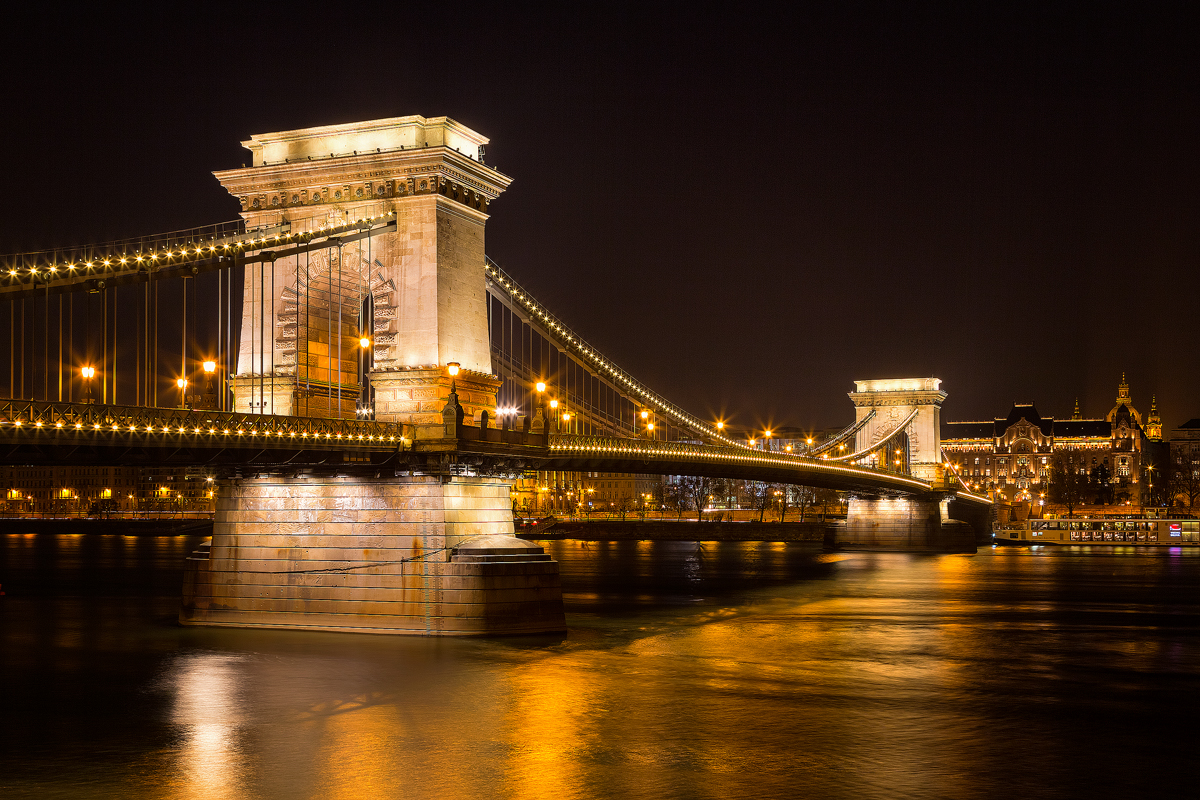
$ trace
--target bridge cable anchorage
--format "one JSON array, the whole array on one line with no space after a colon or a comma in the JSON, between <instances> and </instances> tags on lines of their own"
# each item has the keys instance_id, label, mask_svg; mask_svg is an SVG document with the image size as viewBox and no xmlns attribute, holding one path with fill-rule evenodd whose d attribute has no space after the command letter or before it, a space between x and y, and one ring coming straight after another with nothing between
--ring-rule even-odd
<instances>
[{"instance_id":1,"label":"bridge cable anchorage","mask_svg":"<svg viewBox=\"0 0 1200 800\"><path fill-rule=\"evenodd\" d=\"M682 409L651 390L598 351L564 324L506 273L489 257L485 256L484 271L487 276L530 314L530 318L543 328L550 338L588 363L631 397L665 415L681 427L708 439L720 441L730 446L752 449L744 443L726 436L714 427Z\"/></svg>"},{"instance_id":2,"label":"bridge cable anchorage","mask_svg":"<svg viewBox=\"0 0 1200 800\"><path fill-rule=\"evenodd\" d=\"M905 430L918 414L920 409L916 408L904 420L896 425L888 434L869 446L851 454L825 459L836 462L845 462L859 459L887 445L894 438Z\"/></svg>"}]
</instances>

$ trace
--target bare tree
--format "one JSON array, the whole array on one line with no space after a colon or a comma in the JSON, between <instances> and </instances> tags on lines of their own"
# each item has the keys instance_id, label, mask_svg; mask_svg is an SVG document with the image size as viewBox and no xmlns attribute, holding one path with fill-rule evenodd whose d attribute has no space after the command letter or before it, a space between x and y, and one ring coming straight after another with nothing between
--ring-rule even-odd
<instances>
[{"instance_id":1,"label":"bare tree","mask_svg":"<svg viewBox=\"0 0 1200 800\"><path fill-rule=\"evenodd\" d=\"M1070 452L1065 452L1055 456L1051 465L1048 495L1051 502L1066 507L1069 517L1073 517L1075 506L1083 504L1088 487L1084 457Z\"/></svg>"},{"instance_id":2,"label":"bare tree","mask_svg":"<svg viewBox=\"0 0 1200 800\"><path fill-rule=\"evenodd\" d=\"M840 508L843 501L843 497L836 490L824 488L815 490L816 499L815 504L821 508L821 522L824 522L831 506Z\"/></svg>"},{"instance_id":3,"label":"bare tree","mask_svg":"<svg viewBox=\"0 0 1200 800\"><path fill-rule=\"evenodd\" d=\"M703 520L703 512L709 503L715 488L715 479L704 476L681 476L679 483L680 489L686 500L687 507L696 510L698 522Z\"/></svg>"},{"instance_id":4,"label":"bare tree","mask_svg":"<svg viewBox=\"0 0 1200 800\"><path fill-rule=\"evenodd\" d=\"M759 481L747 481L745 486L746 496L752 509L758 511L760 515L759 521L763 523L766 508L770 505L773 499L772 489L770 485Z\"/></svg>"},{"instance_id":5,"label":"bare tree","mask_svg":"<svg viewBox=\"0 0 1200 800\"><path fill-rule=\"evenodd\" d=\"M785 521L787 513L792 504L794 489L799 488L786 484L778 483L771 485L772 497L779 516L779 522L781 523Z\"/></svg>"},{"instance_id":6,"label":"bare tree","mask_svg":"<svg viewBox=\"0 0 1200 800\"><path fill-rule=\"evenodd\" d=\"M686 492L680 482L676 481L667 484L664 489L664 494L665 504L676 513L677 519L681 519L683 514L688 508L688 497Z\"/></svg>"},{"instance_id":7,"label":"bare tree","mask_svg":"<svg viewBox=\"0 0 1200 800\"><path fill-rule=\"evenodd\" d=\"M1174 463L1170 481L1170 492L1173 506L1175 501L1181 499L1185 502L1189 514L1195 515L1197 502L1200 498L1200 466L1185 455Z\"/></svg>"},{"instance_id":8,"label":"bare tree","mask_svg":"<svg viewBox=\"0 0 1200 800\"><path fill-rule=\"evenodd\" d=\"M805 522L806 512L814 507L818 500L818 490L813 487L805 486L795 486L793 489L793 501L799 511L799 522Z\"/></svg>"},{"instance_id":9,"label":"bare tree","mask_svg":"<svg viewBox=\"0 0 1200 800\"><path fill-rule=\"evenodd\" d=\"M634 498L624 495L613 501L613 510L620 515L620 520L624 522L628 513L636 508L637 504Z\"/></svg>"}]
</instances>

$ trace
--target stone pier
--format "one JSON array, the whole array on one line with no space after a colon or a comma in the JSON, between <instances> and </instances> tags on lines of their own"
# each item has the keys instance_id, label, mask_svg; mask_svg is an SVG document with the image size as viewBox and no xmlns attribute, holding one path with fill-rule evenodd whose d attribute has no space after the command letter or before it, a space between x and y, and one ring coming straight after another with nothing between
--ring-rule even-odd
<instances>
[{"instance_id":1,"label":"stone pier","mask_svg":"<svg viewBox=\"0 0 1200 800\"><path fill-rule=\"evenodd\" d=\"M908 496L893 498L850 498L846 525L839 530L836 543L839 548L846 549L929 552L976 553L976 534L971 524L951 518L949 512L950 500L939 496Z\"/></svg>"},{"instance_id":2,"label":"stone pier","mask_svg":"<svg viewBox=\"0 0 1200 800\"><path fill-rule=\"evenodd\" d=\"M557 565L537 545L514 538L508 482L500 479L439 476L394 477L250 478L233 481L220 496L211 544L188 558L180 621L186 625L276 628L426 635L532 634L566 631Z\"/></svg>"},{"instance_id":3,"label":"stone pier","mask_svg":"<svg viewBox=\"0 0 1200 800\"><path fill-rule=\"evenodd\" d=\"M494 416L499 378L492 373L484 268L484 229L491 203L512 181L483 162L487 138L446 117L410 116L256 135L244 143L253 165L215 175L240 202L248 230L316 231L354 219L389 220L370 236L336 237L302 249L277 248L280 254L245 271L241 349L232 385L237 411L350 418L365 412L379 421L403 425L409 444L386 475L362 467L346 452L343 471L334 466L306 477L291 471L256 477L228 477L222 480L212 542L189 558L180 621L185 624L431 635L527 634L565 631L558 567L538 546L514 537L509 487L522 466L488 452L459 462L459 424Z\"/></svg>"}]
</instances>

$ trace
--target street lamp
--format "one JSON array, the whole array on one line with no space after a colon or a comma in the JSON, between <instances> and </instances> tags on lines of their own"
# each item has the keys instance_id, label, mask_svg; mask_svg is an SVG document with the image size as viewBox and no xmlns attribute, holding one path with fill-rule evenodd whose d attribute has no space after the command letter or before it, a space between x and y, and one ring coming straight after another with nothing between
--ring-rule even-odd
<instances>
[{"instance_id":1,"label":"street lamp","mask_svg":"<svg viewBox=\"0 0 1200 800\"><path fill-rule=\"evenodd\" d=\"M202 363L202 366L206 381L204 401L205 408L216 408L216 397L213 382L214 376L216 369L216 362L212 360L207 360Z\"/></svg>"},{"instance_id":2,"label":"street lamp","mask_svg":"<svg viewBox=\"0 0 1200 800\"><path fill-rule=\"evenodd\" d=\"M177 379L176 383L180 391L180 397L181 407L186 407L186 391L189 381L185 378L182 377Z\"/></svg>"},{"instance_id":3,"label":"street lamp","mask_svg":"<svg viewBox=\"0 0 1200 800\"><path fill-rule=\"evenodd\" d=\"M90 404L90 403L94 402L92 396L92 384L91 382L95 375L95 368L91 366L85 366L81 368L81 377L85 380L86 394L86 402Z\"/></svg>"},{"instance_id":4,"label":"street lamp","mask_svg":"<svg viewBox=\"0 0 1200 800\"><path fill-rule=\"evenodd\" d=\"M547 388L546 382L542 381L537 381L535 385L536 395L536 400L534 414L534 433L542 433L543 420L545 415L543 405L543 394ZM547 429L545 432L550 433Z\"/></svg>"}]
</instances>

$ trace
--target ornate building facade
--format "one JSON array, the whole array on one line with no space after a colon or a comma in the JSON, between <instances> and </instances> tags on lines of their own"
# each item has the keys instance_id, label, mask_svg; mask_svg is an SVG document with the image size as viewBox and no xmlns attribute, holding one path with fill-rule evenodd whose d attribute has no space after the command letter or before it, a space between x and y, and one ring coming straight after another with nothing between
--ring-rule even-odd
<instances>
[{"instance_id":1,"label":"ornate building facade","mask_svg":"<svg viewBox=\"0 0 1200 800\"><path fill-rule=\"evenodd\" d=\"M1041 416L1033 404L1014 404L1007 417L984 422L944 422L942 428L942 450L952 466L969 485L980 490L1028 493L1032 496L1044 492L1054 454L1063 451L1074 451L1083 456L1081 470L1088 472L1102 465L1107 469L1117 498L1125 497L1134 504L1141 504L1144 480L1143 445L1148 436L1141 425L1142 415L1133 407L1127 383L1123 374L1115 404L1104 418L1083 419L1077 403L1073 417L1063 420ZM1151 418L1161 427L1155 406Z\"/></svg>"}]
</instances>

